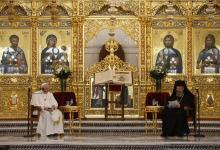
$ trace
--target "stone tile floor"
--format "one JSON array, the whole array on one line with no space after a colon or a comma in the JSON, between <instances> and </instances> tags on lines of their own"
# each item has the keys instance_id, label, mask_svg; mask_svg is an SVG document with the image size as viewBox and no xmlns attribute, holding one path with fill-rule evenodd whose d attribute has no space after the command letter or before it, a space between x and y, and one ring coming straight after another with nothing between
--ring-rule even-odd
<instances>
[{"instance_id":1,"label":"stone tile floor","mask_svg":"<svg viewBox=\"0 0 220 150\"><path fill-rule=\"evenodd\" d=\"M35 144L66 144L75 145L73 144L82 145L146 145L151 144L149 145L168 144L179 144L177 143L186 144L220 144L220 138L217 136L210 137L205 137L201 138L192 136L186 137L172 137L166 138L158 136L114 136L104 135L106 136L100 135L82 135L78 134L72 135L65 135L61 138L62 137L40 137L36 136L32 137L14 136L1 136L0 139L0 145L19 145L26 144L24 145Z\"/></svg>"}]
</instances>

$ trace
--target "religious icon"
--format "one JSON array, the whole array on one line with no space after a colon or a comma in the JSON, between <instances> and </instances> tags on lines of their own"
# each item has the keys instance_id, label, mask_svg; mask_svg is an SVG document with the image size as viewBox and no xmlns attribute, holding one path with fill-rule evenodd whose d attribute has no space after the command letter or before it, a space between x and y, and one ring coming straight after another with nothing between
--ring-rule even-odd
<instances>
[{"instance_id":1,"label":"religious icon","mask_svg":"<svg viewBox=\"0 0 220 150\"><path fill-rule=\"evenodd\" d=\"M205 48L200 52L198 57L197 62L196 68L201 70L201 73L211 73L211 74L215 73L219 73L220 71L220 52L218 48L216 47L215 42L215 36L212 34L208 34L205 38Z\"/></svg>"},{"instance_id":2,"label":"religious icon","mask_svg":"<svg viewBox=\"0 0 220 150\"><path fill-rule=\"evenodd\" d=\"M16 35L11 35L9 38L11 45L9 47L5 47L3 50L2 58L0 66L0 72L6 74L24 74L28 73L28 67L26 59L25 54L22 48L20 48L18 44L19 44L19 37Z\"/></svg>"},{"instance_id":3,"label":"religious icon","mask_svg":"<svg viewBox=\"0 0 220 150\"><path fill-rule=\"evenodd\" d=\"M182 73L183 69L182 62L182 57L178 49L173 48L174 42L174 37L171 35L169 34L164 37L163 41L165 48L164 48L161 50L159 52L157 56L156 63L155 65L163 68L165 67L168 71L168 73Z\"/></svg>"},{"instance_id":4,"label":"religious icon","mask_svg":"<svg viewBox=\"0 0 220 150\"><path fill-rule=\"evenodd\" d=\"M92 106L90 107L97 108L103 108L105 105L106 89L107 88L103 85L95 85L93 86L92 97Z\"/></svg>"},{"instance_id":5,"label":"religious icon","mask_svg":"<svg viewBox=\"0 0 220 150\"><path fill-rule=\"evenodd\" d=\"M54 71L53 64L59 62L59 63L64 65L69 66L68 56L66 51L67 49L67 47L63 45L61 48L59 48L56 46L57 42L57 37L55 35L51 34L49 35L48 35L46 39L47 47L43 49L43 51L41 53L41 73L44 74L52 74Z\"/></svg>"}]
</instances>

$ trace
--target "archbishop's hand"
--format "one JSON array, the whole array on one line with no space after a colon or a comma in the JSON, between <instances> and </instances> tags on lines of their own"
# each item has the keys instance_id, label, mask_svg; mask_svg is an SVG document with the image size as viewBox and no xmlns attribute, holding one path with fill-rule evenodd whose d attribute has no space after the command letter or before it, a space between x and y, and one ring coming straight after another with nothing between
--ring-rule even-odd
<instances>
[{"instance_id":1,"label":"archbishop's hand","mask_svg":"<svg viewBox=\"0 0 220 150\"><path fill-rule=\"evenodd\" d=\"M180 108L181 107L180 103L177 103L175 106L175 108Z\"/></svg>"}]
</instances>

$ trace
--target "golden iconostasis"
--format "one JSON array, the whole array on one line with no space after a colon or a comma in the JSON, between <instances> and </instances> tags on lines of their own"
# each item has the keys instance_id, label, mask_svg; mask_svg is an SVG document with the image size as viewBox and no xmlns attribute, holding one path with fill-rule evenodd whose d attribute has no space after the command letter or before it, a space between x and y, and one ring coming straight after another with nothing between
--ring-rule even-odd
<instances>
[{"instance_id":1,"label":"golden iconostasis","mask_svg":"<svg viewBox=\"0 0 220 150\"><path fill-rule=\"evenodd\" d=\"M104 103L102 99L106 93L104 86L101 90L101 96L97 94L101 88L94 85L94 74L98 72L106 70L110 66L115 66L118 70L132 71L133 75L133 84L128 87L129 97L125 109L125 117L130 118L134 118L143 117L143 107L147 93L155 90L155 82L149 75L149 71L157 65L163 65L169 62L168 75L162 82L162 91L166 91L171 92L175 80L180 79L186 80L188 85L192 92L196 94L195 89L199 89L200 105L202 118L219 119L220 105L220 50L220 2L216 1L196 0L192 1L184 0L181 1L149 0L50 0L46 1L36 0L2 0L0 4L0 57L1 61L0 68L0 119L23 119L27 117L28 91L28 87L34 91L39 90L39 86L44 82L48 82L51 86L51 92L60 91L59 80L53 76L53 72L52 65L54 61L58 61L63 62L70 67L72 74L68 80L67 91L72 91L76 93L78 103L82 106L83 117L104 117ZM115 41L123 55L123 59L119 57L111 57L104 59L100 58L102 52L105 45L111 38ZM111 92L109 99L117 101L120 93L118 92ZM117 104L108 108L117 112L120 106ZM171 47L167 49L167 38L171 41ZM166 58L170 56L174 56L168 62Z\"/></svg>"}]
</instances>

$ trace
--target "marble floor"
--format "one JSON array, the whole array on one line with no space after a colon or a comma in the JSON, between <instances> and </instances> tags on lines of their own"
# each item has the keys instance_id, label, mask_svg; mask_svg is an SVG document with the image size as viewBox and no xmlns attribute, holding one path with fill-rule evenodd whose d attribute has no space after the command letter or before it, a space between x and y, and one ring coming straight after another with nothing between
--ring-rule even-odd
<instances>
[{"instance_id":1,"label":"marble floor","mask_svg":"<svg viewBox=\"0 0 220 150\"><path fill-rule=\"evenodd\" d=\"M100 135L84 135L76 134L74 135L65 135L62 137L40 137L36 136L32 137L14 136L1 136L0 139L0 145L22 145L41 144L39 145L48 144L62 144L75 145L73 144L82 145L134 145L147 145L170 144L179 144L177 143L186 144L215 144L219 144L220 146L220 139L218 136L196 137L192 136L186 137L172 137L166 138L158 136L146 136L148 135L142 136L122 136Z\"/></svg>"},{"instance_id":2,"label":"marble floor","mask_svg":"<svg viewBox=\"0 0 220 150\"><path fill-rule=\"evenodd\" d=\"M81 132L77 132L80 130L72 130L72 134L68 128L65 128L65 133L63 137L40 137L36 136L32 137L24 137L27 133L27 122L23 121L0 121L0 150L33 150L37 149L58 150L68 150L72 149L81 150L87 149L85 150L113 150L122 150L126 149L133 150L172 150L176 149L183 150L189 149L200 150L212 149L213 150L220 150L220 121L203 121L201 125L201 133L206 135L203 137L197 137L193 136L193 132L191 132L190 136L178 137L168 137L166 138L159 136L161 133L161 127L158 131L156 137L151 130L146 135L145 128L145 122L142 120L111 121L93 120L83 120L82 123ZM159 126L161 126L161 122L159 122ZM192 129L192 125L190 122L190 126Z\"/></svg>"}]
</instances>

